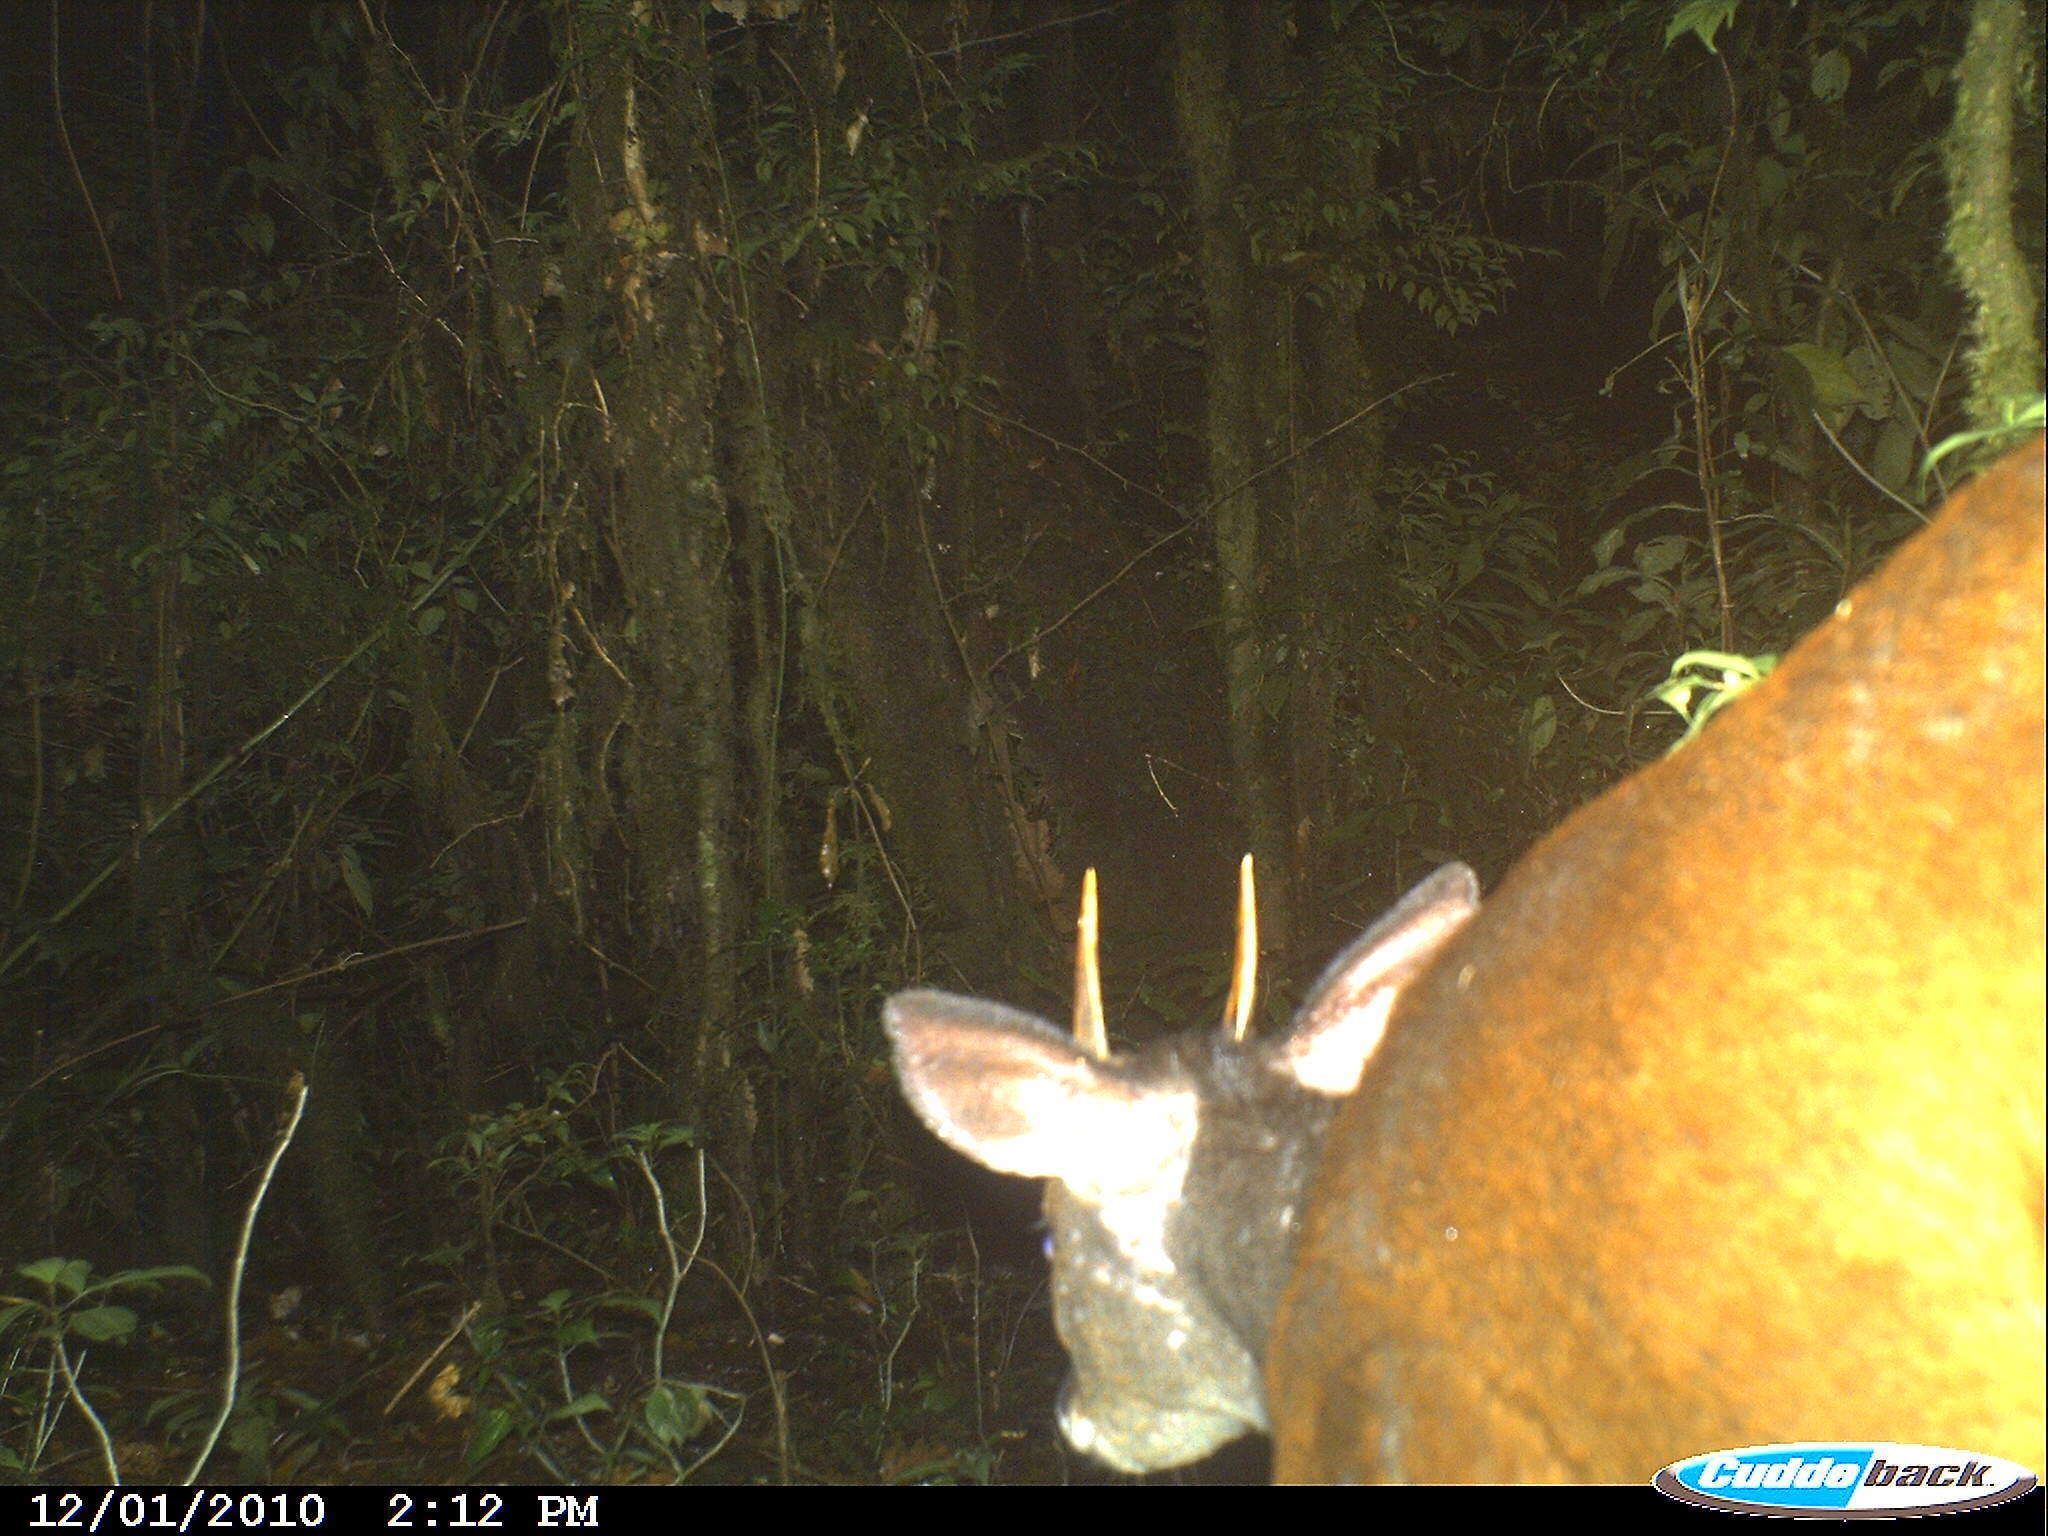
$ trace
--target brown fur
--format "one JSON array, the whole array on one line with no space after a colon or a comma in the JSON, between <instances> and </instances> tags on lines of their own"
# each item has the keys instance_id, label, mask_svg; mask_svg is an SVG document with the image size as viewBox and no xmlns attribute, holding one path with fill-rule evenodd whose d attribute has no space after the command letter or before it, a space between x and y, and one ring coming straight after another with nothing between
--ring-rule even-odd
<instances>
[{"instance_id":1,"label":"brown fur","mask_svg":"<svg viewBox=\"0 0 2048 1536\"><path fill-rule=\"evenodd\" d=\"M1662 1465L1711 1449L1789 1440L1887 1440L1947 1445L2044 1466L2044 576L2043 449L2039 441L1979 478L1764 682L1685 748L1584 808L1537 846L1399 1005L1378 1058L1333 1127L1268 1364L1277 1474L1283 1480L1645 1480Z\"/></svg>"}]
</instances>

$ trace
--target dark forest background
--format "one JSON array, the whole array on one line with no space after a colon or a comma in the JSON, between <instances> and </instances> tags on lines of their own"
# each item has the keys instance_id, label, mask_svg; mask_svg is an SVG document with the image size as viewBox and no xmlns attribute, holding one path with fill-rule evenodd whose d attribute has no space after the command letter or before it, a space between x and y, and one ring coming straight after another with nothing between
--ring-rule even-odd
<instances>
[{"instance_id":1,"label":"dark forest background","mask_svg":"<svg viewBox=\"0 0 2048 1536\"><path fill-rule=\"evenodd\" d=\"M1089 1476L1049 1427L1058 1372L1029 1197L941 1152L899 1105L876 1018L881 997L918 979L1061 1014L1081 871L1099 868L1111 1029L1126 1041L1217 1017L1240 852L1258 855L1271 1018L1374 913L1440 860L1465 857L1491 882L1540 831L1684 729L1651 695L1683 653L1773 654L1828 612L1963 468L1921 473L1930 446L2041 388L2042 16L2014 0L1778 4L715 0L52 4L0 9L0 967L0 1475L27 1480L175 1479L210 1446L209 1476L250 1481L1047 1481Z\"/></svg>"}]
</instances>

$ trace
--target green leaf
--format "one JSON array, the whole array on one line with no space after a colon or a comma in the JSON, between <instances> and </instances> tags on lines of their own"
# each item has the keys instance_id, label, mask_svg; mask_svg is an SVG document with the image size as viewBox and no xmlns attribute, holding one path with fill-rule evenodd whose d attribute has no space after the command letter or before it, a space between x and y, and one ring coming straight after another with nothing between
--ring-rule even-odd
<instances>
[{"instance_id":1,"label":"green leaf","mask_svg":"<svg viewBox=\"0 0 2048 1536\"><path fill-rule=\"evenodd\" d=\"M1683 536L1671 535L1646 540L1635 548L1634 563L1637 573L1651 577L1660 576L1678 566L1687 554L1691 541Z\"/></svg>"},{"instance_id":2,"label":"green leaf","mask_svg":"<svg viewBox=\"0 0 2048 1536\"><path fill-rule=\"evenodd\" d=\"M465 1460L472 1468L485 1460L505 1439L516 1426L509 1412L501 1408L487 1408L479 1415L475 1430L465 1451Z\"/></svg>"},{"instance_id":3,"label":"green leaf","mask_svg":"<svg viewBox=\"0 0 2048 1536\"><path fill-rule=\"evenodd\" d=\"M1664 32L1664 46L1668 49L1675 38L1689 33L1696 36L1709 53L1717 52L1714 39L1718 32L1732 23L1739 8L1739 0L1685 0L1675 10Z\"/></svg>"},{"instance_id":4,"label":"green leaf","mask_svg":"<svg viewBox=\"0 0 2048 1536\"><path fill-rule=\"evenodd\" d=\"M584 1392L566 1404L551 1411L545 1418L548 1423L577 1419L593 1414L610 1412L610 1404L603 1395L593 1392Z\"/></svg>"},{"instance_id":5,"label":"green leaf","mask_svg":"<svg viewBox=\"0 0 2048 1536\"><path fill-rule=\"evenodd\" d=\"M202 1271L187 1265L166 1265L127 1270L105 1277L95 1289L137 1285L151 1285L164 1280L190 1280L205 1286L211 1286L211 1278Z\"/></svg>"},{"instance_id":6,"label":"green leaf","mask_svg":"<svg viewBox=\"0 0 2048 1536\"><path fill-rule=\"evenodd\" d=\"M1760 204L1765 208L1775 207L1783 201L1792 181L1790 174L1782 163L1773 156L1760 156L1753 170Z\"/></svg>"},{"instance_id":7,"label":"green leaf","mask_svg":"<svg viewBox=\"0 0 2048 1536\"><path fill-rule=\"evenodd\" d=\"M138 1321L137 1314L131 1309L119 1306L103 1306L82 1309L70 1315L66 1320L69 1330L95 1342L110 1342L128 1337L134 1332Z\"/></svg>"},{"instance_id":8,"label":"green leaf","mask_svg":"<svg viewBox=\"0 0 2048 1536\"><path fill-rule=\"evenodd\" d=\"M1810 75L1809 87L1815 99L1829 103L1838 102L1845 96L1850 82L1851 66L1847 54L1838 48L1827 51L1815 60Z\"/></svg>"},{"instance_id":9,"label":"green leaf","mask_svg":"<svg viewBox=\"0 0 2048 1536\"><path fill-rule=\"evenodd\" d=\"M19 1266L19 1272L27 1278L45 1285L66 1295L74 1296L83 1291L92 1268L87 1260L47 1258Z\"/></svg>"},{"instance_id":10,"label":"green leaf","mask_svg":"<svg viewBox=\"0 0 2048 1536\"><path fill-rule=\"evenodd\" d=\"M663 1310L662 1305L653 1298L627 1294L619 1294L604 1298L604 1304L608 1307L642 1315L651 1321L660 1322Z\"/></svg>"},{"instance_id":11,"label":"green leaf","mask_svg":"<svg viewBox=\"0 0 2048 1536\"><path fill-rule=\"evenodd\" d=\"M1541 755L1554 739L1558 724L1554 701L1546 693L1533 700L1524 712L1521 728L1522 743L1527 756L1532 759Z\"/></svg>"},{"instance_id":12,"label":"green leaf","mask_svg":"<svg viewBox=\"0 0 2048 1536\"><path fill-rule=\"evenodd\" d=\"M1808 379L1818 407L1825 412L1863 403L1867 397L1867 392L1846 357L1836 350L1815 343L1799 342L1784 346L1780 353L1799 365Z\"/></svg>"},{"instance_id":13,"label":"green leaf","mask_svg":"<svg viewBox=\"0 0 2048 1536\"><path fill-rule=\"evenodd\" d=\"M643 1422L651 1437L664 1446L675 1446L693 1438L704 1426L711 1415L703 1391L693 1385L664 1382L649 1394L642 1411Z\"/></svg>"},{"instance_id":14,"label":"green leaf","mask_svg":"<svg viewBox=\"0 0 2048 1536\"><path fill-rule=\"evenodd\" d=\"M339 861L344 882L366 919L374 916L374 900L370 881L362 866L358 851L353 845L342 847Z\"/></svg>"},{"instance_id":15,"label":"green leaf","mask_svg":"<svg viewBox=\"0 0 2048 1536\"><path fill-rule=\"evenodd\" d=\"M1458 552L1458 586L1470 586L1487 564L1487 549L1480 543L1471 543Z\"/></svg>"}]
</instances>

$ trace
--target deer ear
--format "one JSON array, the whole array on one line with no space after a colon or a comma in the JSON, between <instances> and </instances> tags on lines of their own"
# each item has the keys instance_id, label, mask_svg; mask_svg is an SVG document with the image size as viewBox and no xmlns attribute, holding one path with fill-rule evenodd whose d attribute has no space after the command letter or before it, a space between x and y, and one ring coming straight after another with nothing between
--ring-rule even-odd
<instances>
[{"instance_id":1,"label":"deer ear","mask_svg":"<svg viewBox=\"0 0 2048 1536\"><path fill-rule=\"evenodd\" d=\"M1387 1021L1403 990L1426 971L1444 945L1479 911L1479 889L1474 871L1460 862L1445 865L1417 885L1329 966L1305 1001L1290 1032L1280 1044L1278 1058L1305 1090L1337 1098L1353 1092L1383 1037Z\"/></svg>"},{"instance_id":2,"label":"deer ear","mask_svg":"<svg viewBox=\"0 0 2048 1536\"><path fill-rule=\"evenodd\" d=\"M1113 1062L1098 1061L1036 1016L989 1002L921 989L894 995L884 1005L883 1020L894 1047L897 1076L911 1105L932 1132L962 1153L1001 1173L1057 1179L1092 1200L1153 1185L1162 1169L1183 1163L1196 1133L1197 1103L1192 1087L1139 1083Z\"/></svg>"}]
</instances>

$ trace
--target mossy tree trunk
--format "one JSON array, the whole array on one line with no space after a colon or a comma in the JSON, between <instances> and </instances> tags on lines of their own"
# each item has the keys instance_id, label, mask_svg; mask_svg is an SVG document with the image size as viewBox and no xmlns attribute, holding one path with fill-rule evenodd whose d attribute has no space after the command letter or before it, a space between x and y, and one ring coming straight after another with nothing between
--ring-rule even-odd
<instances>
[{"instance_id":1,"label":"mossy tree trunk","mask_svg":"<svg viewBox=\"0 0 2048 1536\"><path fill-rule=\"evenodd\" d=\"M718 155L709 114L711 82L700 13L684 11L653 20L661 36L633 37L623 14L592 11L585 17L584 111L575 196L592 242L583 276L608 288L620 359L608 393L604 451L612 477L610 529L629 613L630 734L620 760L631 836L638 973L655 984L653 1029L674 1072L678 1113L699 1126L742 1201L753 1200L753 1098L734 1051L741 918L753 899L740 885L736 807L741 768L727 491L718 452L718 376L708 233L721 227L716 186Z\"/></svg>"},{"instance_id":2,"label":"mossy tree trunk","mask_svg":"<svg viewBox=\"0 0 2048 1536\"><path fill-rule=\"evenodd\" d=\"M2000 425L2008 408L2042 390L2043 362L2036 291L2014 233L2014 94L2024 63L2028 30L2023 0L1976 0L1971 13L1969 40L1958 68L1955 116L1944 148L1951 198L1948 251L1970 305L1975 342L1970 373L1968 416L1979 429ZM2040 155L2038 139L2030 152Z\"/></svg>"}]
</instances>

